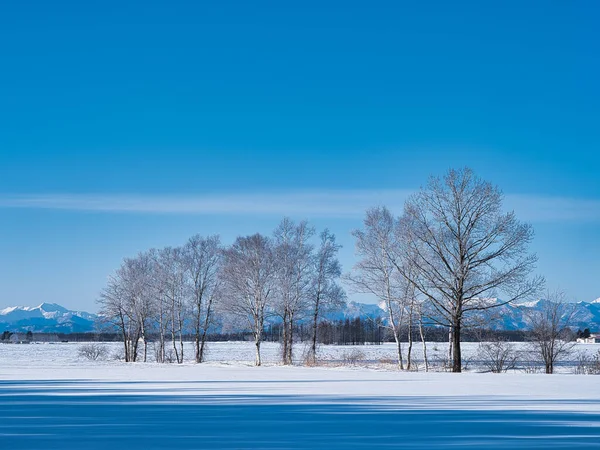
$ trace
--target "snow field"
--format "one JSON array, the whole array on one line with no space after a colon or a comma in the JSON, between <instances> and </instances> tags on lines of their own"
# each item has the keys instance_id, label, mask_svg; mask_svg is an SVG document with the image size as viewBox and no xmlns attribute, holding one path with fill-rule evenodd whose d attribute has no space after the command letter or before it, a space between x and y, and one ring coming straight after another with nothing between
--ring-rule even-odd
<instances>
[{"instance_id":1,"label":"snow field","mask_svg":"<svg viewBox=\"0 0 600 450\"><path fill-rule=\"evenodd\" d=\"M30 449L165 449L222 448L226 449L365 448L385 447L400 448L597 448L600 437L600 378L587 375L509 373L505 374L425 372L400 372L372 362L394 357L395 345L343 347L323 345L320 356L342 361L344 353L355 349L365 352L366 366L331 365L324 367L282 366L277 364L279 345L268 343L264 345L265 367L252 367L253 347L250 342L211 343L208 363L198 365L188 362L184 364L128 363L114 360L88 361L77 355L80 343L0 345L0 441L7 448ZM473 354L477 345L465 344L465 354ZM596 346L580 346L591 354L597 350ZM119 351L119 343L109 343L111 352ZM185 351L192 357L192 348L189 344Z\"/></svg>"},{"instance_id":2,"label":"snow field","mask_svg":"<svg viewBox=\"0 0 600 450\"><path fill-rule=\"evenodd\" d=\"M47 368L57 365L61 367L86 365L90 362L78 355L78 349L85 343L67 343L0 344L0 369L15 366L23 367L24 370L39 367ZM318 359L324 365L347 365L394 370L396 358L396 346L393 342L380 345L321 345L318 349ZM255 348L252 342L209 342L205 360L210 363L253 365L255 354ZM578 354L583 353L591 357L600 351L600 344L576 344L570 358L560 363L558 372L572 373L577 362ZM484 371L478 353L478 343L462 343L463 362L467 371ZM448 343L430 342L427 346L428 359L435 371L440 369L447 357ZM260 345L263 364L276 365L281 362L279 343L265 342ZM114 359L122 354L122 344L118 342L98 343L108 349L108 356L94 364L113 366L120 363ZM522 370L529 369L536 364L531 360L526 343L513 343L515 349L520 355L520 366ZM294 350L294 360L298 365L302 365L303 357L307 344L297 343ZM415 342L412 351L413 359L422 370L422 346L420 342ZM184 355L186 363L193 362L194 350L192 342L184 342ZM148 349L148 362L154 361L154 344L150 343ZM348 362L357 351L359 355L358 360L353 364ZM407 354L408 344L404 342L403 350L404 359Z\"/></svg>"}]
</instances>

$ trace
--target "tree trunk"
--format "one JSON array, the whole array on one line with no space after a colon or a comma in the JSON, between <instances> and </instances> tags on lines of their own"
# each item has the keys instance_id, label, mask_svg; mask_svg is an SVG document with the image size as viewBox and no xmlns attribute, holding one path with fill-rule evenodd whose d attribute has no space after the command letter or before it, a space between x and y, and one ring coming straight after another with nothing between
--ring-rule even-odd
<instances>
[{"instance_id":1,"label":"tree trunk","mask_svg":"<svg viewBox=\"0 0 600 450\"><path fill-rule=\"evenodd\" d=\"M137 332L132 342L133 344L132 349L131 362L136 362L137 360L137 353L139 342L139 332Z\"/></svg>"},{"instance_id":2,"label":"tree trunk","mask_svg":"<svg viewBox=\"0 0 600 450\"><path fill-rule=\"evenodd\" d=\"M141 335L143 342L144 353L143 357L143 361L144 363L147 362L147 339L145 331L145 325L143 319L141 322Z\"/></svg>"},{"instance_id":3,"label":"tree trunk","mask_svg":"<svg viewBox=\"0 0 600 450\"><path fill-rule=\"evenodd\" d=\"M128 357L127 336L126 330L126 326L122 314L120 314L119 317L120 321L120 325L122 333L125 355L125 362L129 362Z\"/></svg>"},{"instance_id":4,"label":"tree trunk","mask_svg":"<svg viewBox=\"0 0 600 450\"><path fill-rule=\"evenodd\" d=\"M283 335L282 336L282 362L285 366L287 363L287 356L288 334L288 313L287 308L285 308L283 317L282 330Z\"/></svg>"},{"instance_id":5,"label":"tree trunk","mask_svg":"<svg viewBox=\"0 0 600 450\"><path fill-rule=\"evenodd\" d=\"M198 363L202 362L201 360L201 356L200 351L201 353L200 344L200 335L199 330L196 330L194 347L195 345L195 362Z\"/></svg>"},{"instance_id":6,"label":"tree trunk","mask_svg":"<svg viewBox=\"0 0 600 450\"><path fill-rule=\"evenodd\" d=\"M449 327L448 336L448 348L447 363L447 367L450 367L452 363L453 353L453 336L452 327Z\"/></svg>"},{"instance_id":7,"label":"tree trunk","mask_svg":"<svg viewBox=\"0 0 600 450\"><path fill-rule=\"evenodd\" d=\"M255 339L256 352L255 363L256 366L261 366L260 344L260 337L256 336Z\"/></svg>"},{"instance_id":8,"label":"tree trunk","mask_svg":"<svg viewBox=\"0 0 600 450\"><path fill-rule=\"evenodd\" d=\"M207 330L205 328L202 334L197 362L200 363L204 362L205 359L206 343Z\"/></svg>"},{"instance_id":9,"label":"tree trunk","mask_svg":"<svg viewBox=\"0 0 600 450\"><path fill-rule=\"evenodd\" d=\"M408 340L407 363L407 370L409 371L411 370L412 356L413 339L412 336L412 320L413 316L412 311L412 306L410 307L408 318Z\"/></svg>"},{"instance_id":10,"label":"tree trunk","mask_svg":"<svg viewBox=\"0 0 600 450\"><path fill-rule=\"evenodd\" d=\"M294 328L293 330L294 322L294 317L293 313L290 312L289 317L289 323L288 340L287 353L288 351L287 358L287 364L292 366L293 362L293 340Z\"/></svg>"},{"instance_id":11,"label":"tree trunk","mask_svg":"<svg viewBox=\"0 0 600 450\"><path fill-rule=\"evenodd\" d=\"M423 348L423 355L425 367L425 371L428 372L428 368L427 349L426 342L424 334L423 327L422 316L419 321L419 330Z\"/></svg>"},{"instance_id":12,"label":"tree trunk","mask_svg":"<svg viewBox=\"0 0 600 450\"><path fill-rule=\"evenodd\" d=\"M175 325L173 323L173 328L171 333L172 341L172 345L174 350L175 356L177 361L179 361L179 357L176 339L176 336L174 328Z\"/></svg>"},{"instance_id":13,"label":"tree trunk","mask_svg":"<svg viewBox=\"0 0 600 450\"><path fill-rule=\"evenodd\" d=\"M462 371L461 348L460 342L461 338L461 325L459 320L456 320L452 328L452 345L453 357L452 372L459 373Z\"/></svg>"},{"instance_id":14,"label":"tree trunk","mask_svg":"<svg viewBox=\"0 0 600 450\"><path fill-rule=\"evenodd\" d=\"M399 334L400 334L400 327L401 321L397 325L394 315L391 302L388 297L387 305L388 309L388 313L390 324L392 328L397 349L397 364L400 371L404 369L403 363L403 359L401 342Z\"/></svg>"},{"instance_id":15,"label":"tree trunk","mask_svg":"<svg viewBox=\"0 0 600 450\"><path fill-rule=\"evenodd\" d=\"M401 340L400 341L399 332L395 328L393 331L397 349L397 361L398 369L400 370L404 370L403 359Z\"/></svg>"},{"instance_id":16,"label":"tree trunk","mask_svg":"<svg viewBox=\"0 0 600 450\"><path fill-rule=\"evenodd\" d=\"M195 318L195 325L194 330L195 334L194 338L195 360L196 364L201 362L200 346L200 327L201 329L200 305L197 305L198 309L197 314Z\"/></svg>"},{"instance_id":17,"label":"tree trunk","mask_svg":"<svg viewBox=\"0 0 600 450\"><path fill-rule=\"evenodd\" d=\"M316 303L313 318L312 337L312 341L310 355L310 361L312 364L316 364L317 340L318 325L319 303L319 299L317 296Z\"/></svg>"},{"instance_id":18,"label":"tree trunk","mask_svg":"<svg viewBox=\"0 0 600 450\"><path fill-rule=\"evenodd\" d=\"M178 361L179 364L182 364L184 360L184 349L183 336L184 320L182 314L182 310L180 309L178 315L179 322L178 323L178 335L179 339L180 353ZM182 309L182 304L178 307Z\"/></svg>"},{"instance_id":19,"label":"tree trunk","mask_svg":"<svg viewBox=\"0 0 600 450\"><path fill-rule=\"evenodd\" d=\"M184 350L183 335L181 329L180 330L179 335L180 353L180 358L178 362L178 363L182 364L184 360Z\"/></svg>"},{"instance_id":20,"label":"tree trunk","mask_svg":"<svg viewBox=\"0 0 600 450\"><path fill-rule=\"evenodd\" d=\"M159 348L157 353L156 351L156 357L157 363L165 363L165 335L164 337L165 331L164 320L163 313L161 305L161 310L159 316Z\"/></svg>"},{"instance_id":21,"label":"tree trunk","mask_svg":"<svg viewBox=\"0 0 600 450\"><path fill-rule=\"evenodd\" d=\"M197 362L202 363L205 359L205 355L204 357L205 352L206 344L207 331L210 323L211 317L211 313L212 299L209 298L207 308L204 325L201 338L201 341L198 358Z\"/></svg>"}]
</instances>

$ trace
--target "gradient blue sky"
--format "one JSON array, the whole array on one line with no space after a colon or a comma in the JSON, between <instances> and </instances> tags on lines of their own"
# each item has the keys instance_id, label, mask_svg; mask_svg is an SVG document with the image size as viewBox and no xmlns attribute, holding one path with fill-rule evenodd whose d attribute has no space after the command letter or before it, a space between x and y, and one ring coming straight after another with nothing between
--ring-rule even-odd
<instances>
[{"instance_id":1,"label":"gradient blue sky","mask_svg":"<svg viewBox=\"0 0 600 450\"><path fill-rule=\"evenodd\" d=\"M425 183L428 176L466 165L505 190L507 207L534 225L537 235L532 249L539 254L539 272L547 277L549 288L562 287L572 299L590 301L600 296L600 31L600 8L596 1L582 2L385 2L152 2L25 1L0 3L0 306L57 302L71 308L95 311L97 294L122 258L148 248L181 244L193 233L220 233L227 244L239 234L270 231L283 215L308 219L319 228L330 227L344 246L340 257L347 271L354 261L350 230L359 226L364 207L385 203L398 213L406 194Z\"/></svg>"}]
</instances>

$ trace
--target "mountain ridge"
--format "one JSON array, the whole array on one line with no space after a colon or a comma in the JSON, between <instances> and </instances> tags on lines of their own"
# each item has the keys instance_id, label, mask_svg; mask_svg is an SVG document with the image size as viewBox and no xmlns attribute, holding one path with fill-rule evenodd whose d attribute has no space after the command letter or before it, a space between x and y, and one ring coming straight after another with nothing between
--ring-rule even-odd
<instances>
[{"instance_id":1,"label":"mountain ridge","mask_svg":"<svg viewBox=\"0 0 600 450\"><path fill-rule=\"evenodd\" d=\"M87 312L70 310L56 303L50 303L44 302L37 306L12 306L0 310L0 331L22 332L63 333L90 332L96 331L99 315ZM533 301L507 304L503 304L491 310L491 314L485 319L492 329L501 330L526 330L530 324L529 316L533 311L540 310L548 300L543 299ZM325 315L327 320L340 320L360 318L380 318L385 321L387 317L387 313L381 304L362 303L350 301L342 310ZM575 303L568 303L574 307L571 324L572 328L589 328L593 331L600 331L600 299L589 302L582 301ZM491 302L502 303L500 299L490 299Z\"/></svg>"},{"instance_id":2,"label":"mountain ridge","mask_svg":"<svg viewBox=\"0 0 600 450\"><path fill-rule=\"evenodd\" d=\"M56 303L52 303L44 302L37 306L14 306L5 308L0 311L0 330L7 330L13 332L26 332L28 331L46 333L65 333L88 332L94 331L98 316L87 312L70 310Z\"/></svg>"}]
</instances>

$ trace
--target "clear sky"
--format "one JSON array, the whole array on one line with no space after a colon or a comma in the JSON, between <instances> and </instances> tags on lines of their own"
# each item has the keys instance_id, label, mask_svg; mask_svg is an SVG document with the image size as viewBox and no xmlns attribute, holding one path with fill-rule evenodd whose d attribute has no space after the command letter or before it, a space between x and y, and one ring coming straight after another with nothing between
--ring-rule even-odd
<instances>
[{"instance_id":1,"label":"clear sky","mask_svg":"<svg viewBox=\"0 0 600 450\"><path fill-rule=\"evenodd\" d=\"M344 246L340 258L348 271L354 260L350 230L359 226L364 208L382 203L399 213L406 194L424 184L430 174L441 174L451 167L467 166L504 189L507 207L535 226L539 273L547 276L549 288L562 287L572 299L590 301L600 296L600 5L597 1L431 2L326 1L276 2L31 1L1 2L0 8L0 306L56 302L75 309L96 310L95 300L107 277L124 258L151 247L182 244L190 235L220 233L227 244L239 234L271 231L284 214L331 228Z\"/></svg>"}]
</instances>

